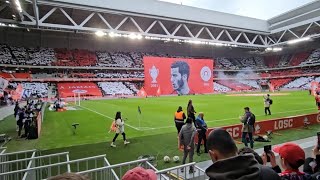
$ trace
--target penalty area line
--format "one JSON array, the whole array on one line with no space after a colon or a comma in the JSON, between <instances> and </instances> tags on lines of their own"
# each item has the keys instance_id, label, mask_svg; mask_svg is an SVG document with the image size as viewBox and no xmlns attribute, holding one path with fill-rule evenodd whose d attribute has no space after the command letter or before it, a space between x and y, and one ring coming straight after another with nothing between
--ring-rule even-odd
<instances>
[{"instance_id":1,"label":"penalty area line","mask_svg":"<svg viewBox=\"0 0 320 180\"><path fill-rule=\"evenodd\" d=\"M80 106L80 107L92 112L96 113L97 114L110 119L110 120L114 120L112 117L108 116L93 110L82 106ZM136 130L140 131L141 130L127 123L125 123L127 126Z\"/></svg>"}]
</instances>

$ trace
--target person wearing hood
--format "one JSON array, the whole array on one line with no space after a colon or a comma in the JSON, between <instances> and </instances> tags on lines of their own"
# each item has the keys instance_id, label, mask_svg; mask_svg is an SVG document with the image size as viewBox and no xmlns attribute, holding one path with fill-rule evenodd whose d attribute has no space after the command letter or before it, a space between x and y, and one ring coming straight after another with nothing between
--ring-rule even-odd
<instances>
[{"instance_id":1,"label":"person wearing hood","mask_svg":"<svg viewBox=\"0 0 320 180\"><path fill-rule=\"evenodd\" d=\"M196 129L193 124L193 119L189 117L188 117L185 125L183 125L179 134L179 144L184 146L184 153L182 163L183 165L184 163L185 165L187 156L189 155L189 163L193 162L194 148L194 138L196 133ZM189 173L193 173L194 172L194 168L192 167L190 167ZM181 169L182 173L184 170L185 169Z\"/></svg>"},{"instance_id":2,"label":"person wearing hood","mask_svg":"<svg viewBox=\"0 0 320 180\"><path fill-rule=\"evenodd\" d=\"M213 162L213 163L210 167L206 169L206 175L212 180L274 180L281 180L277 173L270 168L262 165L258 163L253 154L247 154L239 155L237 154L238 150L236 145L228 132L222 129L214 129L209 135L207 144L210 156Z\"/></svg>"}]
</instances>

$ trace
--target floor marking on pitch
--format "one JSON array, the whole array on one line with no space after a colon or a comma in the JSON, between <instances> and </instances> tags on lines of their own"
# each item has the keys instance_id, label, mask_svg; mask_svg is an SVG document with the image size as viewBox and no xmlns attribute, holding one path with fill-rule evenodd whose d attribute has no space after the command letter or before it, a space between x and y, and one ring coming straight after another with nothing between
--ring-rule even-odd
<instances>
[{"instance_id":1,"label":"floor marking on pitch","mask_svg":"<svg viewBox=\"0 0 320 180\"><path fill-rule=\"evenodd\" d=\"M298 110L286 111L275 113L272 114L281 114L291 112L298 112L302 111L316 109L314 108L310 108L308 109L302 109ZM221 119L215 120L205 121L208 122L214 122L225 121L238 119L240 118L227 118L225 119ZM156 130L161 129L172 128L176 126L166 126L164 127L157 127L150 129L145 129L148 130ZM256 117L264 116L266 115L256 115ZM287 117L283 117L282 118L286 118ZM281 118L281 117L279 117L277 118ZM299 116L298 114L297 116ZM288 117L290 117L289 115Z\"/></svg>"},{"instance_id":2,"label":"floor marking on pitch","mask_svg":"<svg viewBox=\"0 0 320 180\"><path fill-rule=\"evenodd\" d=\"M290 111L286 111L274 113L272 114L282 114L290 112L299 112L309 110L316 109L314 108L311 108L307 109L303 109ZM216 122L229 120L240 119L238 118L227 118L225 119L211 120L205 122ZM266 115L256 115L256 117L259 117L264 116ZM285 117L277 117L280 118L287 118ZM298 116L297 114L296 116Z\"/></svg>"},{"instance_id":3,"label":"floor marking on pitch","mask_svg":"<svg viewBox=\"0 0 320 180\"><path fill-rule=\"evenodd\" d=\"M111 117L98 112L85 107L81 106L80 107L95 113L108 118L112 120L115 120ZM140 130L139 131L141 130L137 128L128 124L127 122L126 124L127 126L132 128L136 130Z\"/></svg>"}]
</instances>

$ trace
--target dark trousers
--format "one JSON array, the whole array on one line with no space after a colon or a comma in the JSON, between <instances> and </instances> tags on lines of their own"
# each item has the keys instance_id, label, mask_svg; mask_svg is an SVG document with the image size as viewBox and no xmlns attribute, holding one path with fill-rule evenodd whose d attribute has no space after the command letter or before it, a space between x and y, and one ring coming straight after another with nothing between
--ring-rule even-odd
<instances>
[{"instance_id":1,"label":"dark trousers","mask_svg":"<svg viewBox=\"0 0 320 180\"><path fill-rule=\"evenodd\" d=\"M246 145L244 146L248 147L248 140L250 143L250 147L253 148L253 142L254 144L253 137L252 133L244 132L242 132L242 142ZM247 134L249 138L247 140Z\"/></svg>"},{"instance_id":2,"label":"dark trousers","mask_svg":"<svg viewBox=\"0 0 320 180\"><path fill-rule=\"evenodd\" d=\"M180 134L181 129L184 124L183 120L180 121L182 122L175 122L176 127L179 135L179 132Z\"/></svg>"},{"instance_id":3,"label":"dark trousers","mask_svg":"<svg viewBox=\"0 0 320 180\"><path fill-rule=\"evenodd\" d=\"M21 136L21 132L23 127L23 125L24 124L20 123L18 124L17 124L19 128L18 133L19 138Z\"/></svg>"},{"instance_id":4,"label":"dark trousers","mask_svg":"<svg viewBox=\"0 0 320 180\"><path fill-rule=\"evenodd\" d=\"M113 139L113 141L114 143L117 138L119 134L120 133L116 133ZM125 133L122 133L123 139L125 141L126 141L126 137Z\"/></svg>"},{"instance_id":5,"label":"dark trousers","mask_svg":"<svg viewBox=\"0 0 320 180\"><path fill-rule=\"evenodd\" d=\"M267 116L267 111L270 116L271 114L270 107L265 107L265 113Z\"/></svg>"},{"instance_id":6,"label":"dark trousers","mask_svg":"<svg viewBox=\"0 0 320 180\"><path fill-rule=\"evenodd\" d=\"M184 145L184 153L183 157L182 164L185 164L186 163L186 159L188 155L189 157L189 163L193 162L194 148L194 144L192 144L191 147L192 148L188 150L187 147L187 145ZM193 169L193 167L190 167L190 169Z\"/></svg>"},{"instance_id":7,"label":"dark trousers","mask_svg":"<svg viewBox=\"0 0 320 180\"><path fill-rule=\"evenodd\" d=\"M200 148L202 140L204 141L204 143L205 153L209 152L207 150L206 142L207 144L206 131L202 130L199 131L198 132L198 140L197 149L197 153L200 153Z\"/></svg>"}]
</instances>

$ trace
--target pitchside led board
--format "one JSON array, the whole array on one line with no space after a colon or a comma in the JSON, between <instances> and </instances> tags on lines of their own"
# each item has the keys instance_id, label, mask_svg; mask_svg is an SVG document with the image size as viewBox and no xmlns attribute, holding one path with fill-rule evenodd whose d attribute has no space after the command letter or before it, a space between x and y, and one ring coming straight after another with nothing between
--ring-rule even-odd
<instances>
[{"instance_id":1,"label":"pitchside led board","mask_svg":"<svg viewBox=\"0 0 320 180\"><path fill-rule=\"evenodd\" d=\"M183 95L192 94L213 93L213 76L212 78L213 60L211 59L197 59L175 58L153 57L149 57L147 56L143 58L144 63L144 67L145 81L144 88L148 96L149 95L174 95L178 94Z\"/></svg>"}]
</instances>

